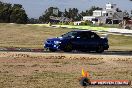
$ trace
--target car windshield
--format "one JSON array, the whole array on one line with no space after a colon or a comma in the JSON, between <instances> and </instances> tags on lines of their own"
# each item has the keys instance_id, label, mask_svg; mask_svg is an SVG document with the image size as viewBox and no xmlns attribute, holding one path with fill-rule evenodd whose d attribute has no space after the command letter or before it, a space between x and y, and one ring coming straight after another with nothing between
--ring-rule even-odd
<instances>
[{"instance_id":1,"label":"car windshield","mask_svg":"<svg viewBox=\"0 0 132 88\"><path fill-rule=\"evenodd\" d=\"M75 37L77 33L78 32L71 31L73 32L69 32L65 34L61 35L61 37Z\"/></svg>"}]
</instances>

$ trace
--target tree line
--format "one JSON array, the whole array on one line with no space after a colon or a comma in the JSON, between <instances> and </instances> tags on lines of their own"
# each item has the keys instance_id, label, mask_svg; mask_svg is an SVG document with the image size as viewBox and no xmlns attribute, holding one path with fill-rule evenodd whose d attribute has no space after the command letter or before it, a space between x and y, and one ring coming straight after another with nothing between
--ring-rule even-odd
<instances>
[{"instance_id":1,"label":"tree line","mask_svg":"<svg viewBox=\"0 0 132 88\"><path fill-rule=\"evenodd\" d=\"M0 1L0 23L23 23L21 24L30 23L45 23L50 21L50 16L60 17L64 16L62 17L66 17L72 20L73 21L77 21L81 20L82 16L86 16L87 14L87 16L92 15L92 11L97 9L101 9L103 8L96 7L94 6L89 9L90 10L82 11L80 14L79 11L77 8L69 8L68 10L66 9L65 8L64 12L60 11L57 7L50 7L44 11L43 15L39 17L39 19L32 18L28 18L28 14L27 16L26 12L21 4L16 4L4 3ZM53 11L55 8L58 9L58 13L56 14L53 13Z\"/></svg>"},{"instance_id":2,"label":"tree line","mask_svg":"<svg viewBox=\"0 0 132 88\"><path fill-rule=\"evenodd\" d=\"M50 16L61 17L66 17L72 20L73 21L80 21L81 20L83 16L91 16L92 15L94 10L102 10L102 8L93 6L88 10L80 12L79 11L77 8L70 8L67 10L66 8L63 13L61 10L60 12L59 8L56 7L50 7L47 9L46 10L43 15L39 17L40 22L49 22L50 18ZM55 9L56 8L58 9L58 14L54 14L53 10Z\"/></svg>"},{"instance_id":3,"label":"tree line","mask_svg":"<svg viewBox=\"0 0 132 88\"><path fill-rule=\"evenodd\" d=\"M93 6L87 10L86 11L78 12L80 11L76 8L71 8L63 10L65 11L60 11L59 8L55 7L50 7L44 11L42 15L37 19L33 18L28 18L28 14L27 16L26 12L21 4L16 4L4 3L0 1L0 23L19 23L21 24L32 23L36 24L34 23L48 23L50 21L50 17L52 16L57 17L66 17L70 19L72 20L70 21L79 21L81 20L83 16L89 16L93 15L93 11L96 10L101 10L103 9L99 7ZM55 8L57 10L57 14L54 13ZM117 11L122 11L119 9L117 9ZM131 13L132 15L132 10Z\"/></svg>"},{"instance_id":4,"label":"tree line","mask_svg":"<svg viewBox=\"0 0 132 88\"><path fill-rule=\"evenodd\" d=\"M23 5L17 4L13 4L13 5L8 3L4 3L0 1L0 22L3 23L20 23L24 24L27 23L28 19L28 17L23 7L21 6Z\"/></svg>"}]
</instances>

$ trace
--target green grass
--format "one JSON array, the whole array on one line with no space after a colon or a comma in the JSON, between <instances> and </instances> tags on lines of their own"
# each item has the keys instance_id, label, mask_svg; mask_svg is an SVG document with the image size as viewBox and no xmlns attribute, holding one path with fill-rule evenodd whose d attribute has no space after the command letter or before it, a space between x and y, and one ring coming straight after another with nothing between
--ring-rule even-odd
<instances>
[{"instance_id":1,"label":"green grass","mask_svg":"<svg viewBox=\"0 0 132 88\"><path fill-rule=\"evenodd\" d=\"M80 29L84 29L97 30L103 30L104 31L108 29L107 27L103 27L95 26L80 26L68 25L54 25L59 27L62 26L60 27L65 27L73 29L77 29L75 28Z\"/></svg>"},{"instance_id":2,"label":"green grass","mask_svg":"<svg viewBox=\"0 0 132 88\"><path fill-rule=\"evenodd\" d=\"M17 47L34 48L43 48L43 43L47 38L51 38L59 36L69 31L73 30L75 29L61 28L53 28L42 26L31 25L15 24L0 24L0 47ZM114 50L118 49L119 50L132 50L132 37L128 36L118 35L109 35L109 39L110 49ZM100 28L101 27L97 27L99 31ZM80 26L80 28L82 27L86 27L84 26Z\"/></svg>"}]
</instances>

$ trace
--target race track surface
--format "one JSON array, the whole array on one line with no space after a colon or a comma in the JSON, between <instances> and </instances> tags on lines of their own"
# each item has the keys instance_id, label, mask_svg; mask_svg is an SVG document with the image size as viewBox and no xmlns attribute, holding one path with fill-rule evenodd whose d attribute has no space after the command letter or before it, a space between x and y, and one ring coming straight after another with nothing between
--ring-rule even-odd
<instances>
[{"instance_id":1,"label":"race track surface","mask_svg":"<svg viewBox=\"0 0 132 88\"><path fill-rule=\"evenodd\" d=\"M75 51L70 52L66 53L68 52L59 51L55 52L51 52L47 50L43 49L37 49L23 48L0 48L1 53L2 51L7 52L36 52L48 54L48 53L51 54L66 54L73 55L71 54L76 55L76 54L81 55L113 55L126 56L132 56L132 49L131 51L127 51L123 50L125 51L115 50L111 50L105 51L102 53L88 52L84 52L73 50Z\"/></svg>"}]
</instances>

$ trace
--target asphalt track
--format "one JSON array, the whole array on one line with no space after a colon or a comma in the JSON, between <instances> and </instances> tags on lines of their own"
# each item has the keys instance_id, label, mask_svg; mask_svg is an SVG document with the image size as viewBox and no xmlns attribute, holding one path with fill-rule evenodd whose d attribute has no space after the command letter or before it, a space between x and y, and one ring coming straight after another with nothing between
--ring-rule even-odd
<instances>
[{"instance_id":1,"label":"asphalt track","mask_svg":"<svg viewBox=\"0 0 132 88\"><path fill-rule=\"evenodd\" d=\"M5 52L34 52L38 53L36 52L43 53L51 53L64 54L83 54L88 55L86 54L99 55L115 55L128 56L132 56L132 50L130 51L124 51L112 50L104 51L103 53L89 52L83 52L74 50L74 51L66 53L68 52L65 52L61 51L51 52L50 51L43 49L37 49L23 48L0 48L1 53L2 51Z\"/></svg>"}]
</instances>

